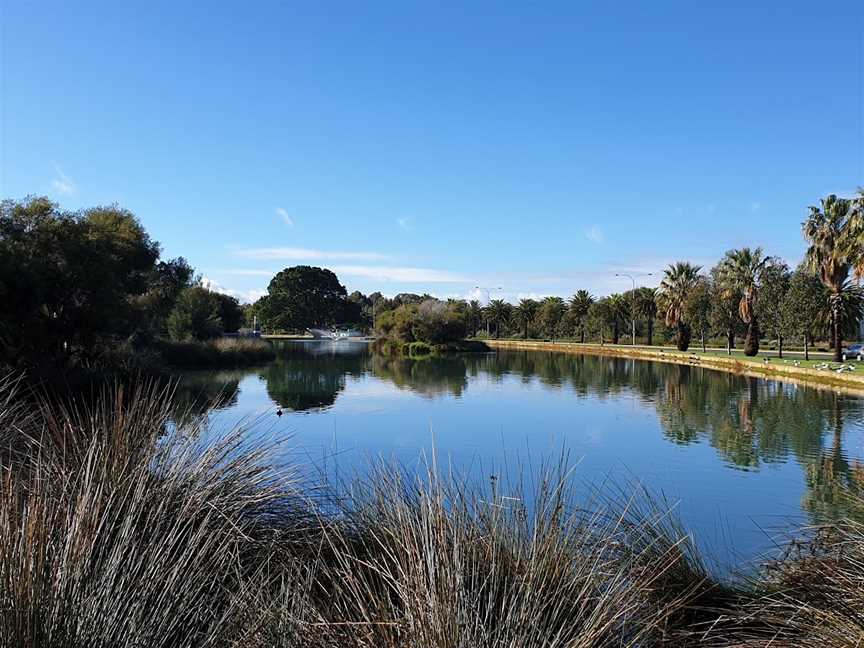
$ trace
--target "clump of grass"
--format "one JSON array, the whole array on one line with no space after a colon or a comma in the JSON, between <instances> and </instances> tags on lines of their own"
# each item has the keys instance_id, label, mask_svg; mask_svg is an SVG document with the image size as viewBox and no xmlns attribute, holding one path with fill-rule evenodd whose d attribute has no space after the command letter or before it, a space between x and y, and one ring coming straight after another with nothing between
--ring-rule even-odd
<instances>
[{"instance_id":1,"label":"clump of grass","mask_svg":"<svg viewBox=\"0 0 864 648\"><path fill-rule=\"evenodd\" d=\"M0 644L24 646L152 646L207 645L231 628L235 596L244 582L261 570L260 556L267 554L275 538L286 537L288 522L299 519L289 504L292 495L262 460L262 450L241 449L237 434L205 448L184 430L165 430L170 393L144 387L130 397L105 398L102 405L86 412L60 408L41 413L26 425L3 429L6 439L20 435L31 453L26 463L4 467L0 484Z\"/></svg>"},{"instance_id":2,"label":"clump of grass","mask_svg":"<svg viewBox=\"0 0 864 648\"><path fill-rule=\"evenodd\" d=\"M232 367L261 365L273 360L276 355L270 343L264 340L252 338L219 338L209 342L175 342L161 341L159 347L160 352L166 363L171 365L189 368Z\"/></svg>"},{"instance_id":3,"label":"clump of grass","mask_svg":"<svg viewBox=\"0 0 864 648\"><path fill-rule=\"evenodd\" d=\"M543 471L530 489L493 479L484 489L432 465L418 476L381 465L341 494L315 499L297 492L290 477L270 467L268 448L250 448L241 430L204 445L195 427L173 423L171 389L140 381L131 387L106 389L89 407L42 402L27 407L14 397L15 380L0 380L0 438L4 451L0 482L0 646L167 646L358 648L522 647L825 646L840 648L862 645L864 630L864 526L848 521L817 529L746 588L716 582L704 565L695 546L667 505L638 489L626 489L627 496L581 495L564 463Z\"/></svg>"}]
</instances>

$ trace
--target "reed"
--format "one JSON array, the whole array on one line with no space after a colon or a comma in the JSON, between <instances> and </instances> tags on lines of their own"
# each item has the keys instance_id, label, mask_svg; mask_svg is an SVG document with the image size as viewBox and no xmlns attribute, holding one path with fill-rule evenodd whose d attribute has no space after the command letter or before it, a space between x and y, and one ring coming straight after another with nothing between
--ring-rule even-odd
<instances>
[{"instance_id":1,"label":"reed","mask_svg":"<svg viewBox=\"0 0 864 648\"><path fill-rule=\"evenodd\" d=\"M270 464L272 448L250 445L243 429L212 441L195 426L172 423L172 389L145 381L106 390L87 407L16 398L16 381L0 379L0 610L0 646L140 646L438 648L749 646L858 646L864 639L864 528L850 520L811 531L749 582L723 583L713 578L668 505L631 486L612 494L576 488L565 458L525 483L498 477L481 487L430 462L425 471L407 473L383 463L339 491L299 492L301 480Z\"/></svg>"}]
</instances>

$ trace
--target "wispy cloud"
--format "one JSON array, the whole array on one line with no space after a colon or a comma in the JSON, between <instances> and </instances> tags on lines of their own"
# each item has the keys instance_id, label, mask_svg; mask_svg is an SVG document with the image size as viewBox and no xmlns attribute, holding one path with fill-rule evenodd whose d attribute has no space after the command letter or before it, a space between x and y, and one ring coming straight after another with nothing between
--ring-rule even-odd
<instances>
[{"instance_id":1,"label":"wispy cloud","mask_svg":"<svg viewBox=\"0 0 864 648\"><path fill-rule=\"evenodd\" d=\"M585 238L595 243L600 244L604 242L604 235L602 230L596 223L589 228L584 231Z\"/></svg>"},{"instance_id":2,"label":"wispy cloud","mask_svg":"<svg viewBox=\"0 0 864 648\"><path fill-rule=\"evenodd\" d=\"M755 201L750 204L750 212L753 213L757 212L761 208L761 204L759 201Z\"/></svg>"},{"instance_id":3,"label":"wispy cloud","mask_svg":"<svg viewBox=\"0 0 864 648\"><path fill-rule=\"evenodd\" d=\"M397 224L400 229L407 231L412 231L414 228L413 221L413 217L401 217L396 219Z\"/></svg>"},{"instance_id":4,"label":"wispy cloud","mask_svg":"<svg viewBox=\"0 0 864 648\"><path fill-rule=\"evenodd\" d=\"M244 291L227 288L218 282L203 275L201 279L201 285L209 290L223 294L229 295L236 298L242 303L251 303L263 296L267 294L265 290L256 289Z\"/></svg>"},{"instance_id":5,"label":"wispy cloud","mask_svg":"<svg viewBox=\"0 0 864 648\"><path fill-rule=\"evenodd\" d=\"M276 207L275 212L283 221L286 225L290 227L294 227L295 223L291 216L288 214L287 210L281 207Z\"/></svg>"},{"instance_id":6,"label":"wispy cloud","mask_svg":"<svg viewBox=\"0 0 864 648\"><path fill-rule=\"evenodd\" d=\"M55 177L51 182L52 189L59 195L72 195L77 191L77 187L74 181L62 171L62 169L54 162L51 163L55 171Z\"/></svg>"},{"instance_id":7,"label":"wispy cloud","mask_svg":"<svg viewBox=\"0 0 864 648\"><path fill-rule=\"evenodd\" d=\"M424 268L381 266L344 265L340 266L333 266L329 268L338 275L360 277L382 281L429 283L471 283L473 279L447 271Z\"/></svg>"},{"instance_id":8,"label":"wispy cloud","mask_svg":"<svg viewBox=\"0 0 864 648\"><path fill-rule=\"evenodd\" d=\"M270 277L276 274L273 270L259 269L215 269L210 271L213 274L243 276L266 276Z\"/></svg>"},{"instance_id":9,"label":"wispy cloud","mask_svg":"<svg viewBox=\"0 0 864 648\"><path fill-rule=\"evenodd\" d=\"M241 249L232 253L235 256L253 259L268 260L322 261L333 260L376 261L386 260L388 257L379 253L350 251L327 251L303 248L283 247L273 248L255 248Z\"/></svg>"}]
</instances>

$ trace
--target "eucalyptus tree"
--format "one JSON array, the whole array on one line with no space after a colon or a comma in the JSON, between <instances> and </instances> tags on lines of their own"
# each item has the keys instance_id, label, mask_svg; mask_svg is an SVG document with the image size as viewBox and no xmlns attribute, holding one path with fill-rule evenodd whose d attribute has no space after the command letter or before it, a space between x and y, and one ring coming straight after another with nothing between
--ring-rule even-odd
<instances>
[{"instance_id":1,"label":"eucalyptus tree","mask_svg":"<svg viewBox=\"0 0 864 648\"><path fill-rule=\"evenodd\" d=\"M761 248L752 249L748 247L743 248L728 251L720 263L719 277L720 281L728 290L737 292L741 295L738 306L738 312L741 319L747 326L744 353L748 356L758 355L760 334L757 308L756 308L762 276L767 266L774 261L772 257L765 256Z\"/></svg>"},{"instance_id":2,"label":"eucalyptus tree","mask_svg":"<svg viewBox=\"0 0 864 648\"><path fill-rule=\"evenodd\" d=\"M725 337L727 354L731 356L731 351L735 346L735 335L740 332L741 324L738 315L738 306L740 299L740 293L723 285L720 279L720 264L711 269L709 281L712 299L712 307L710 316L712 328L717 334Z\"/></svg>"},{"instance_id":3,"label":"eucalyptus tree","mask_svg":"<svg viewBox=\"0 0 864 648\"><path fill-rule=\"evenodd\" d=\"M530 325L534 320L538 311L539 305L537 301L529 298L520 299L520 303L513 308L513 316L518 325L522 327L523 333L523 339L529 338L529 329Z\"/></svg>"},{"instance_id":4,"label":"eucalyptus tree","mask_svg":"<svg viewBox=\"0 0 864 648\"><path fill-rule=\"evenodd\" d=\"M689 347L691 335L691 328L687 319L687 303L690 294L699 282L699 273L701 266L694 265L687 262L676 262L664 270L664 276L658 289L658 309L663 314L666 325L676 329L676 340L677 348L681 351L686 351Z\"/></svg>"},{"instance_id":5,"label":"eucalyptus tree","mask_svg":"<svg viewBox=\"0 0 864 648\"><path fill-rule=\"evenodd\" d=\"M687 320L690 324L692 330L698 333L700 338L702 351L706 352L706 338L711 329L711 311L713 306L710 282L706 277L700 276L694 285L687 298L686 308Z\"/></svg>"},{"instance_id":6,"label":"eucalyptus tree","mask_svg":"<svg viewBox=\"0 0 864 648\"><path fill-rule=\"evenodd\" d=\"M805 360L809 360L809 347L822 326L822 319L821 314L828 302L828 296L827 289L816 275L808 268L806 264L802 264L792 275L789 283L789 287L782 301L781 308L784 329L789 335L798 336L803 340L805 356Z\"/></svg>"},{"instance_id":7,"label":"eucalyptus tree","mask_svg":"<svg viewBox=\"0 0 864 648\"><path fill-rule=\"evenodd\" d=\"M802 232L808 244L805 259L810 269L817 273L822 283L829 291L828 304L831 343L834 351L834 360L840 362L842 355L841 311L843 305L843 294L852 266L861 269L863 260L862 254L861 199L853 200L840 198L833 194L820 201L820 206L809 206L810 214L802 226Z\"/></svg>"},{"instance_id":8,"label":"eucalyptus tree","mask_svg":"<svg viewBox=\"0 0 864 648\"><path fill-rule=\"evenodd\" d=\"M495 326L495 336L497 340L500 336L501 325L506 323L510 318L511 305L501 299L496 299L490 301L485 310L488 321Z\"/></svg>"},{"instance_id":9,"label":"eucalyptus tree","mask_svg":"<svg viewBox=\"0 0 864 648\"><path fill-rule=\"evenodd\" d=\"M778 356L783 358L783 340L788 334L784 314L783 303L790 286L791 274L787 265L783 261L776 260L764 269L761 279L760 294L756 307L759 320L762 324L765 333L777 340Z\"/></svg>"},{"instance_id":10,"label":"eucalyptus tree","mask_svg":"<svg viewBox=\"0 0 864 648\"><path fill-rule=\"evenodd\" d=\"M585 343L585 332L589 310L596 300L587 290L581 289L574 294L569 301L569 311L575 321L580 333L580 342Z\"/></svg>"}]
</instances>

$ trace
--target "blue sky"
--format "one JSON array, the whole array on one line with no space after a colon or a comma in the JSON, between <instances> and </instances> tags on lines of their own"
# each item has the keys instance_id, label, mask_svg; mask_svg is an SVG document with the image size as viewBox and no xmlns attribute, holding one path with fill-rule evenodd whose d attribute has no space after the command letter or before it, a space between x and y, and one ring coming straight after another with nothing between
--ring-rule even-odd
<instances>
[{"instance_id":1,"label":"blue sky","mask_svg":"<svg viewBox=\"0 0 864 648\"><path fill-rule=\"evenodd\" d=\"M583 286L599 294L630 288L615 272L655 272L678 258L711 265L729 248L756 244L795 263L804 251L799 229L807 207L829 192L849 193L864 182L864 2L587 3L371 2L0 2L0 196L14 198L46 193L68 209L117 202L135 212L169 257L183 255L214 284L250 299L265 289L272 272L300 263L331 267L350 290L468 295L478 286L511 300L523 295L570 294Z\"/></svg>"}]
</instances>

